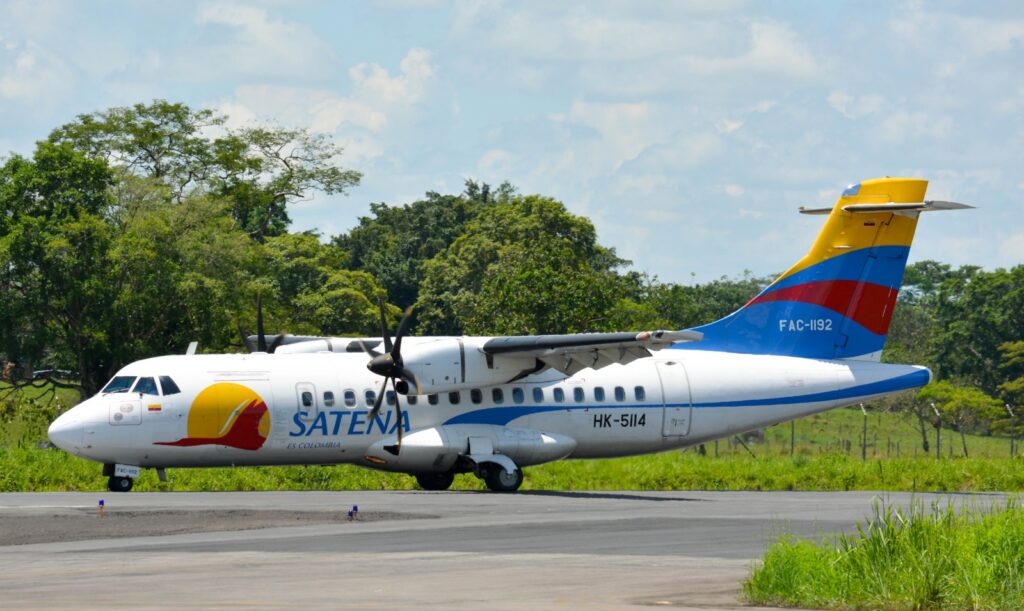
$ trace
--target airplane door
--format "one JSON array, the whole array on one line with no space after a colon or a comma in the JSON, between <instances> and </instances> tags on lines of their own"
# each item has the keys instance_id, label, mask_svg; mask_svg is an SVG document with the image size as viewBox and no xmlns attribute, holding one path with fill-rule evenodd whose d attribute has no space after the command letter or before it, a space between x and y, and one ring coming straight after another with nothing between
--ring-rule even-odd
<instances>
[{"instance_id":1,"label":"airplane door","mask_svg":"<svg viewBox=\"0 0 1024 611\"><path fill-rule=\"evenodd\" d=\"M297 408L301 418L306 421L311 421L316 418L318 411L318 400L315 385L307 382L296 383L297 404Z\"/></svg>"},{"instance_id":2,"label":"airplane door","mask_svg":"<svg viewBox=\"0 0 1024 611\"><path fill-rule=\"evenodd\" d=\"M690 389L686 372L682 363L673 361L655 361L662 388L663 414L663 426L662 433L663 437L682 437L688 435L690 430L692 411L692 402Z\"/></svg>"}]
</instances>

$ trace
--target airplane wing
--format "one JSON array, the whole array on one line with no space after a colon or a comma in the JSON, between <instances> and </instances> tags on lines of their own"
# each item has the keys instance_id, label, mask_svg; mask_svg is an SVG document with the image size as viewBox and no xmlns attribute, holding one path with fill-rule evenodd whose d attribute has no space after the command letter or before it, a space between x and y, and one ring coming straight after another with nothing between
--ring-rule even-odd
<instances>
[{"instance_id":1,"label":"airplane wing","mask_svg":"<svg viewBox=\"0 0 1024 611\"><path fill-rule=\"evenodd\" d=\"M589 333L557 335L495 337L485 342L482 349L485 354L535 358L545 365L568 375L572 375L586 368L598 369L616 363L625 364L637 359L651 356L651 351L665 348L677 342L700 341L703 337L702 333L695 331L649 331L645 332Z\"/></svg>"}]
</instances>

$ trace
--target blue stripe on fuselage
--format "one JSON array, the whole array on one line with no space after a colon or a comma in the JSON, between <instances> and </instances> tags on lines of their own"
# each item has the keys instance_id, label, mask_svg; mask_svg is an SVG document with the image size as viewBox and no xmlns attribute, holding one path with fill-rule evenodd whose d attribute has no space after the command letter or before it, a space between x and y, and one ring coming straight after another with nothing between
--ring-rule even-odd
<instances>
[{"instance_id":1,"label":"blue stripe on fuselage","mask_svg":"<svg viewBox=\"0 0 1024 611\"><path fill-rule=\"evenodd\" d=\"M854 398L915 388L926 385L931 379L930 371L924 369L893 378L837 390L802 395L700 403L692 404L696 408L747 407L812 403ZM500 407L484 408L457 415L443 423L447 425L462 424L485 424L507 426L512 420L535 414L562 411L576 411L594 409L640 409L663 408L662 404L604 405L581 404L579 405L547 405ZM685 404L670 404L669 407L685 407Z\"/></svg>"},{"instance_id":2,"label":"blue stripe on fuselage","mask_svg":"<svg viewBox=\"0 0 1024 611\"><path fill-rule=\"evenodd\" d=\"M839 255L810 266L769 286L762 294L772 292L779 289L811 282L843 280L872 283L892 288L900 288L904 273L905 263L910 251L910 246L880 246L872 248L864 248ZM872 266L867 277L863 276L867 261L872 256L887 264Z\"/></svg>"}]
</instances>

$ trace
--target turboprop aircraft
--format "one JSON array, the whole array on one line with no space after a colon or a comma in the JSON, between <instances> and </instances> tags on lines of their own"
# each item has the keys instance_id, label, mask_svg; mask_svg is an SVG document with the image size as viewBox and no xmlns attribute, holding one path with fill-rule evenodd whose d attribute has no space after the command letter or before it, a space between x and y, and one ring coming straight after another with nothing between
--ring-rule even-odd
<instances>
[{"instance_id":1,"label":"turboprop aircraft","mask_svg":"<svg viewBox=\"0 0 1024 611\"><path fill-rule=\"evenodd\" d=\"M277 337L269 347L261 328L253 353L239 354L187 354L144 359L122 368L99 393L58 417L48 429L52 442L69 453L101 463L111 491L128 491L142 468L155 469L163 481L166 468L259 465L352 463L363 467L412 474L425 490L447 490L457 473L474 473L493 491L517 491L523 480L523 468L556 460L626 456L682 448L928 384L932 375L926 367L879 363L920 212L971 207L962 204L925 200L926 180L883 177L847 187L832 208L800 209L805 214L828 216L810 251L744 307L717 322L686 330L505 337L405 337L411 317L407 311L394 337L368 338Z\"/></svg>"}]
</instances>

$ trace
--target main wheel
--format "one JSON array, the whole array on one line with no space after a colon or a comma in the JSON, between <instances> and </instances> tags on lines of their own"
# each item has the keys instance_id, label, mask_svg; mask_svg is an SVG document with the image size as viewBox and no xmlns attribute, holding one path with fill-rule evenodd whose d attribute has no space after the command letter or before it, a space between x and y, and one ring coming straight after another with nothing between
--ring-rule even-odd
<instances>
[{"instance_id":1,"label":"main wheel","mask_svg":"<svg viewBox=\"0 0 1024 611\"><path fill-rule=\"evenodd\" d=\"M133 480L128 477L111 476L108 480L108 489L113 492L127 492L131 490L133 486Z\"/></svg>"},{"instance_id":2,"label":"main wheel","mask_svg":"<svg viewBox=\"0 0 1024 611\"><path fill-rule=\"evenodd\" d=\"M419 485L423 490L434 491L448 490L454 481L454 473L450 472L442 472L440 473L424 473L416 474L415 477Z\"/></svg>"},{"instance_id":3,"label":"main wheel","mask_svg":"<svg viewBox=\"0 0 1024 611\"><path fill-rule=\"evenodd\" d=\"M517 468L510 474L504 468L499 465L489 465L484 474L484 480L488 488L494 492L514 492L520 487L523 481L523 474L522 469Z\"/></svg>"}]
</instances>

